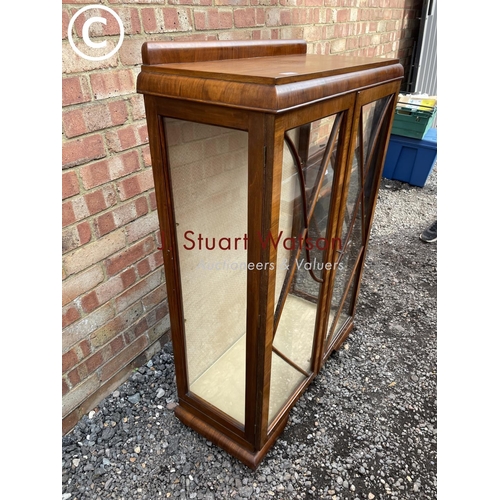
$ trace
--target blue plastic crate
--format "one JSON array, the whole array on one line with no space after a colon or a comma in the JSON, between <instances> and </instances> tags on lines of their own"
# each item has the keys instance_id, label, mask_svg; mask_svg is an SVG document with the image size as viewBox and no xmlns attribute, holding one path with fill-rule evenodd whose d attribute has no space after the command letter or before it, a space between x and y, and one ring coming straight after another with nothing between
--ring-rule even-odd
<instances>
[{"instance_id":1,"label":"blue plastic crate","mask_svg":"<svg viewBox=\"0 0 500 500\"><path fill-rule=\"evenodd\" d=\"M424 186L435 164L437 156L437 128L431 128L426 133L422 139L417 139L391 134L383 172L383 177L401 181L420 187Z\"/></svg>"}]
</instances>

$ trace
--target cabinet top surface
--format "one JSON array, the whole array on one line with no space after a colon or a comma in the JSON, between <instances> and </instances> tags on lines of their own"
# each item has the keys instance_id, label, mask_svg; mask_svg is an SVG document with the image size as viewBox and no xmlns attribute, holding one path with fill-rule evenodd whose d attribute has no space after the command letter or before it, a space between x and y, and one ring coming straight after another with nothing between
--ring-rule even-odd
<instances>
[{"instance_id":1,"label":"cabinet top surface","mask_svg":"<svg viewBox=\"0 0 500 500\"><path fill-rule=\"evenodd\" d=\"M307 54L307 44L301 40L270 40L266 41L230 41L178 42L146 41L142 47L143 65L137 81L137 92L152 96L164 97L196 102L202 105L206 103L276 113L355 90L402 79L404 70L397 59Z\"/></svg>"},{"instance_id":2,"label":"cabinet top surface","mask_svg":"<svg viewBox=\"0 0 500 500\"><path fill-rule=\"evenodd\" d=\"M399 63L398 59L358 57L335 55L294 54L286 55L205 61L197 62L183 62L153 65L142 67L148 71L159 72L165 74L231 81L272 85L278 85L350 73L373 68L378 68Z\"/></svg>"}]
</instances>

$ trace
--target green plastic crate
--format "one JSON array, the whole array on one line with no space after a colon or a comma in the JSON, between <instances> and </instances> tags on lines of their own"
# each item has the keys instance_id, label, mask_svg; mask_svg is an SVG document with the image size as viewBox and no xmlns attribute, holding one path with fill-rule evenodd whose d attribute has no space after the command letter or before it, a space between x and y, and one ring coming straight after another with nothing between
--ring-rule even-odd
<instances>
[{"instance_id":1,"label":"green plastic crate","mask_svg":"<svg viewBox=\"0 0 500 500\"><path fill-rule=\"evenodd\" d=\"M395 112L391 134L403 136L418 139L422 139L431 126L437 111L437 107L429 108L429 111L414 109L397 105Z\"/></svg>"}]
</instances>

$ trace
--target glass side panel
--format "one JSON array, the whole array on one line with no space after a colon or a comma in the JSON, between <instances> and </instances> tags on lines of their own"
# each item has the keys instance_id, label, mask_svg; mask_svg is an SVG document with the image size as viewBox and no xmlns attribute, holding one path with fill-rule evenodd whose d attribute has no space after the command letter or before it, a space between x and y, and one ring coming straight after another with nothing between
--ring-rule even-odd
<instances>
[{"instance_id":1,"label":"glass side panel","mask_svg":"<svg viewBox=\"0 0 500 500\"><path fill-rule=\"evenodd\" d=\"M332 116L307 126L287 131L283 154L281 198L279 225L278 268L275 295L275 333L272 359L269 419L270 424L296 390L311 372L312 351L317 317L317 307L325 265L323 257L331 242L327 242L328 222L336 156L336 146L341 117Z\"/></svg>"},{"instance_id":2,"label":"glass side panel","mask_svg":"<svg viewBox=\"0 0 500 500\"><path fill-rule=\"evenodd\" d=\"M248 181L248 132L173 119L164 119L168 147L182 291L189 390L243 424L245 411L245 355L247 280L247 252L246 248Z\"/></svg>"}]
</instances>

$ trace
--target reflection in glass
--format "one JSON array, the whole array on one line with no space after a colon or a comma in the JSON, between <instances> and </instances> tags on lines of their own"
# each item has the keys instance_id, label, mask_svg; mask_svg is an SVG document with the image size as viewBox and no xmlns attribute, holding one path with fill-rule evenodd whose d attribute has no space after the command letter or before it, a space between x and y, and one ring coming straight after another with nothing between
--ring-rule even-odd
<instances>
[{"instance_id":1,"label":"reflection in glass","mask_svg":"<svg viewBox=\"0 0 500 500\"><path fill-rule=\"evenodd\" d=\"M178 246L185 328L186 356L189 390L243 424L245 411L245 376L246 288L247 252L244 238L247 231L247 192L248 138L246 132L174 119L164 119L168 149Z\"/></svg>"}]
</instances>

